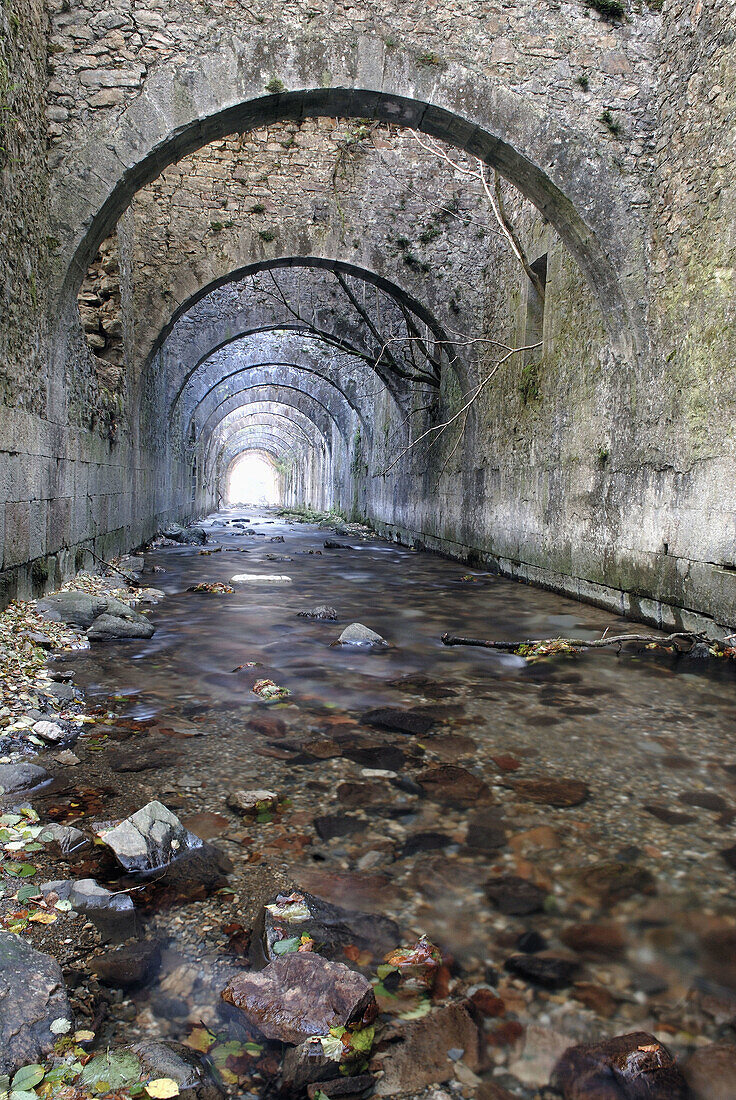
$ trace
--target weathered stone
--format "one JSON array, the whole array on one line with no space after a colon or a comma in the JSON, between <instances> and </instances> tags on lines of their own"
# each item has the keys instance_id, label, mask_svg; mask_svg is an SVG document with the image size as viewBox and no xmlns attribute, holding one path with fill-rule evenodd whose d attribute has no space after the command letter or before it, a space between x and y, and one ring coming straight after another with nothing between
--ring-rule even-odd
<instances>
[{"instance_id":1,"label":"weathered stone","mask_svg":"<svg viewBox=\"0 0 736 1100\"><path fill-rule=\"evenodd\" d=\"M149 872L163 868L182 856L203 846L202 840L184 828L178 818L160 802L152 801L115 827L101 835L103 841L112 851L126 871Z\"/></svg>"},{"instance_id":2,"label":"weathered stone","mask_svg":"<svg viewBox=\"0 0 736 1100\"><path fill-rule=\"evenodd\" d=\"M67 734L63 727L57 723L50 721L39 721L34 724L32 730L35 735L48 743L53 744L62 741Z\"/></svg>"},{"instance_id":3,"label":"weathered stone","mask_svg":"<svg viewBox=\"0 0 736 1100\"><path fill-rule=\"evenodd\" d=\"M99 641L125 639L147 639L153 636L155 629L152 623L143 616L139 616L134 619L130 618L123 618L105 613L97 617L87 631L87 637L91 640Z\"/></svg>"},{"instance_id":4,"label":"weathered stone","mask_svg":"<svg viewBox=\"0 0 736 1100\"><path fill-rule=\"evenodd\" d=\"M336 609L328 605L322 604L309 609L298 612L299 617L317 620L336 621L338 617Z\"/></svg>"},{"instance_id":5,"label":"weathered stone","mask_svg":"<svg viewBox=\"0 0 736 1100\"><path fill-rule=\"evenodd\" d=\"M239 790L231 791L227 798L227 805L236 812L244 816L253 817L262 811L275 809L278 802L278 793L264 789L255 789L253 790Z\"/></svg>"},{"instance_id":6,"label":"weathered stone","mask_svg":"<svg viewBox=\"0 0 736 1100\"><path fill-rule=\"evenodd\" d=\"M85 914L107 939L125 939L135 932L136 924L136 916L132 899L128 894L110 891L100 885L92 878L76 880L56 880L43 883L40 888L45 897L55 895L56 900L69 901L73 911Z\"/></svg>"},{"instance_id":7,"label":"weathered stone","mask_svg":"<svg viewBox=\"0 0 736 1100\"><path fill-rule=\"evenodd\" d=\"M223 998L241 1010L249 1022L268 1038L298 1044L313 1035L327 1035L331 1027L337 1027L364 1020L368 1022L375 1016L376 1008L372 986L365 978L342 964L331 962L313 952L289 954L275 960L259 973L246 973L236 976L223 992Z\"/></svg>"},{"instance_id":8,"label":"weathered stone","mask_svg":"<svg viewBox=\"0 0 736 1100\"><path fill-rule=\"evenodd\" d=\"M82 831L71 826L66 826L54 823L44 825L42 833L37 838L44 843L57 843L62 853L67 854L74 852L91 843Z\"/></svg>"},{"instance_id":9,"label":"weathered stone","mask_svg":"<svg viewBox=\"0 0 736 1100\"><path fill-rule=\"evenodd\" d=\"M72 1015L66 993L61 969L56 961L49 956L36 951L18 935L0 932L0 1073L12 1074L23 1065L36 1063L51 1051L60 1034L51 1030L56 1021L72 1022Z\"/></svg>"},{"instance_id":10,"label":"weathered stone","mask_svg":"<svg viewBox=\"0 0 736 1100\"><path fill-rule=\"evenodd\" d=\"M688 1100L688 1085L670 1053L654 1036L645 1032L635 1032L608 1039L596 1044L572 1046L565 1052L555 1068L551 1082L561 1093L565 1100Z\"/></svg>"},{"instance_id":11,"label":"weathered stone","mask_svg":"<svg viewBox=\"0 0 736 1100\"><path fill-rule=\"evenodd\" d=\"M61 622L84 629L88 628L97 616L101 615L106 611L108 603L107 597L92 595L82 591L70 590L50 594L46 596L37 603L37 609L43 617L52 621Z\"/></svg>"},{"instance_id":12,"label":"weathered stone","mask_svg":"<svg viewBox=\"0 0 736 1100\"><path fill-rule=\"evenodd\" d=\"M305 891L296 891L291 894L281 894L265 905L256 926L253 942L253 960L258 965L263 957L268 960L278 958L276 944L308 933L319 946L320 953L331 959L344 957L344 947L351 946L379 957L399 942L400 932L397 924L388 917L343 908Z\"/></svg>"}]
</instances>

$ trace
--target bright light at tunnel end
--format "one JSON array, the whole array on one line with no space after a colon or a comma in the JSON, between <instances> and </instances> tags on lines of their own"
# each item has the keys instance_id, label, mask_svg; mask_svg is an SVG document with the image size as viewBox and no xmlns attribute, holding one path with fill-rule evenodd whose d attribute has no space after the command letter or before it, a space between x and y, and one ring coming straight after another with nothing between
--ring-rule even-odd
<instances>
[{"instance_id":1,"label":"bright light at tunnel end","mask_svg":"<svg viewBox=\"0 0 736 1100\"><path fill-rule=\"evenodd\" d=\"M240 455L232 462L227 475L225 500L227 504L241 503L246 504L274 505L279 503L278 475L273 459L262 452L247 451Z\"/></svg>"}]
</instances>

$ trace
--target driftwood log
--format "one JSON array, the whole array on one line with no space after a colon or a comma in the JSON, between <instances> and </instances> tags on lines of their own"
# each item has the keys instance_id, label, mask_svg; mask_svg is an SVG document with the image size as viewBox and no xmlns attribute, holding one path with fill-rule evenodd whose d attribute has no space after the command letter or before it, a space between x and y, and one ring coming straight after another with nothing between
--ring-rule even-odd
<instances>
[{"instance_id":1,"label":"driftwood log","mask_svg":"<svg viewBox=\"0 0 736 1100\"><path fill-rule=\"evenodd\" d=\"M554 642L561 642L573 648L603 648L627 643L652 644L662 647L684 648L681 643L707 642L706 634L691 632L677 632L663 637L643 634L633 634L613 635L594 640L573 638L559 638L529 639L511 642L467 638L444 633L441 638L444 645L449 646L464 645L513 652L523 646L533 647L543 645L548 645Z\"/></svg>"}]
</instances>

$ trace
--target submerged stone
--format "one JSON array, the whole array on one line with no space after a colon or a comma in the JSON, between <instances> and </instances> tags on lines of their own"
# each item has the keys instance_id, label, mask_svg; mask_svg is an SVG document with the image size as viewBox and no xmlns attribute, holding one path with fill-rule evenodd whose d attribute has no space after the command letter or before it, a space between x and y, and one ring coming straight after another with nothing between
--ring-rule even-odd
<instances>
[{"instance_id":1,"label":"submerged stone","mask_svg":"<svg viewBox=\"0 0 736 1100\"><path fill-rule=\"evenodd\" d=\"M160 802L154 800L112 829L101 835L101 839L112 851L126 871L149 872L165 867L186 853L203 847L203 841L185 828L176 815Z\"/></svg>"},{"instance_id":2,"label":"submerged stone","mask_svg":"<svg viewBox=\"0 0 736 1100\"><path fill-rule=\"evenodd\" d=\"M503 875L491 879L487 881L484 888L487 899L502 913L521 916L531 914L542 910L547 896L546 892L528 880L512 875Z\"/></svg>"},{"instance_id":3,"label":"submerged stone","mask_svg":"<svg viewBox=\"0 0 736 1100\"><path fill-rule=\"evenodd\" d=\"M517 977L532 984L553 990L561 989L570 984L578 968L578 963L574 960L558 956L534 954L520 954L507 959L504 966L507 971Z\"/></svg>"},{"instance_id":4,"label":"submerged stone","mask_svg":"<svg viewBox=\"0 0 736 1100\"><path fill-rule=\"evenodd\" d=\"M224 1000L242 1011L247 1020L266 1037L288 1043L298 1044L315 1035L327 1035L331 1028L362 1022L370 1022L376 1015L376 1004L372 986L364 977L340 963L331 962L311 952L289 954L275 960L260 972L240 974L231 981L222 994Z\"/></svg>"},{"instance_id":5,"label":"submerged stone","mask_svg":"<svg viewBox=\"0 0 736 1100\"><path fill-rule=\"evenodd\" d=\"M513 784L513 789L523 798L536 803L558 807L569 807L577 805L585 801L589 796L589 787L583 782L575 779L548 777L533 777L525 779L516 780Z\"/></svg>"},{"instance_id":6,"label":"submerged stone","mask_svg":"<svg viewBox=\"0 0 736 1100\"><path fill-rule=\"evenodd\" d=\"M431 1085L452 1080L455 1076L455 1065L460 1060L472 1072L480 1068L483 1048L481 1034L471 1006L466 1002L442 1005L420 1019L401 1023L400 1038L386 1047L386 1057L379 1062L385 1074L376 1082L375 1096L394 1097L409 1093L414 1094Z\"/></svg>"},{"instance_id":7,"label":"submerged stone","mask_svg":"<svg viewBox=\"0 0 736 1100\"><path fill-rule=\"evenodd\" d=\"M328 605L318 605L311 609L298 612L299 617L317 620L332 621L336 621L338 617L336 609Z\"/></svg>"},{"instance_id":8,"label":"submerged stone","mask_svg":"<svg viewBox=\"0 0 736 1100\"><path fill-rule=\"evenodd\" d=\"M388 708L378 708L366 712L361 715L361 722L364 724L411 735L422 736L428 733L433 727L435 723L433 717L418 709Z\"/></svg>"},{"instance_id":9,"label":"submerged stone","mask_svg":"<svg viewBox=\"0 0 736 1100\"><path fill-rule=\"evenodd\" d=\"M272 960L280 956L286 944L294 952L302 935L310 937L318 946L319 951L328 958L343 957L344 948L349 945L380 957L401 939L397 923L387 917L344 908L304 891L296 891L290 894L280 894L264 907L257 923L253 943L253 960L256 965L263 959Z\"/></svg>"},{"instance_id":10,"label":"submerged stone","mask_svg":"<svg viewBox=\"0 0 736 1100\"><path fill-rule=\"evenodd\" d=\"M0 764L0 796L14 794L33 790L50 781L51 777L43 768L33 764L22 762L11 764Z\"/></svg>"}]
</instances>

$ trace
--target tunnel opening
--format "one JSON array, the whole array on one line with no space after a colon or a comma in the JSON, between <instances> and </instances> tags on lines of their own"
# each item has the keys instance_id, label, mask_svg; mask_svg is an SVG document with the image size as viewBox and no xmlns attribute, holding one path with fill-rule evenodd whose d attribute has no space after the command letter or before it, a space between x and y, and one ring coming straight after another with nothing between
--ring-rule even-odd
<instances>
[{"instance_id":1,"label":"tunnel opening","mask_svg":"<svg viewBox=\"0 0 736 1100\"><path fill-rule=\"evenodd\" d=\"M252 505L270 507L277 505L281 502L281 495L277 462L270 454L261 450L248 450L237 456L230 465L225 480L224 500L227 505Z\"/></svg>"}]
</instances>

